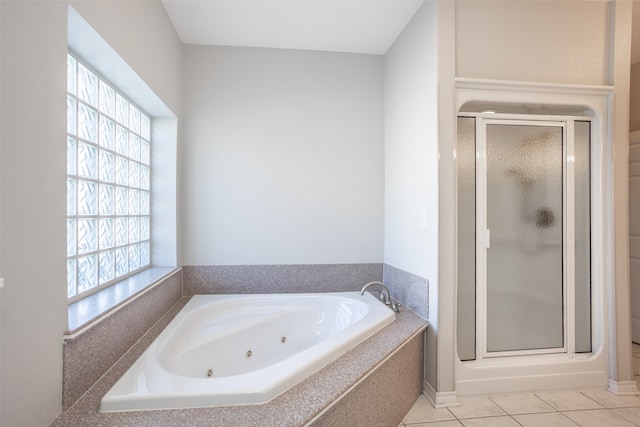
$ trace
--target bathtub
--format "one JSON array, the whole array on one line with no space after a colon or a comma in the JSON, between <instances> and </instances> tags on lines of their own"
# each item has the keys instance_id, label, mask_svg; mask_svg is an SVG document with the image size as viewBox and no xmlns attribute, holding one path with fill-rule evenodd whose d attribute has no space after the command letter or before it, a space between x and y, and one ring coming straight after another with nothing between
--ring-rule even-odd
<instances>
[{"instance_id":1,"label":"bathtub","mask_svg":"<svg viewBox=\"0 0 640 427\"><path fill-rule=\"evenodd\" d=\"M247 295L195 295L102 399L100 412L228 406L265 403L309 376L360 343L395 319L395 313L368 292L361 296L358 292L338 293Z\"/></svg>"}]
</instances>

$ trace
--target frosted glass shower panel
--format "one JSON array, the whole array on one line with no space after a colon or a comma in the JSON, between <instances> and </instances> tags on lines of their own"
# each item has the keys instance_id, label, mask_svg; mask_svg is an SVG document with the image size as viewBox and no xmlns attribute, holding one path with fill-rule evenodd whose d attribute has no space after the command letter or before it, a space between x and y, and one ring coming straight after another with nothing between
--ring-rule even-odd
<instances>
[{"instance_id":1,"label":"frosted glass shower panel","mask_svg":"<svg viewBox=\"0 0 640 427\"><path fill-rule=\"evenodd\" d=\"M476 360L476 239L475 235L476 223L476 181L475 177L476 171L475 164L476 148L475 139L476 117L458 117L457 122L457 138L456 149L458 192L458 243L457 276L458 292L457 329L457 347L460 360Z\"/></svg>"},{"instance_id":2,"label":"frosted glass shower panel","mask_svg":"<svg viewBox=\"0 0 640 427\"><path fill-rule=\"evenodd\" d=\"M591 254L590 181L590 129L591 123L586 121L575 121L574 147L575 191L575 319L575 351L585 353L591 352Z\"/></svg>"},{"instance_id":3,"label":"frosted glass shower panel","mask_svg":"<svg viewBox=\"0 0 640 427\"><path fill-rule=\"evenodd\" d=\"M487 227L490 231L491 241L487 253L487 352L494 352L559 348L564 347L563 326L563 128L559 126L545 126L534 124L488 124L486 130Z\"/></svg>"}]
</instances>

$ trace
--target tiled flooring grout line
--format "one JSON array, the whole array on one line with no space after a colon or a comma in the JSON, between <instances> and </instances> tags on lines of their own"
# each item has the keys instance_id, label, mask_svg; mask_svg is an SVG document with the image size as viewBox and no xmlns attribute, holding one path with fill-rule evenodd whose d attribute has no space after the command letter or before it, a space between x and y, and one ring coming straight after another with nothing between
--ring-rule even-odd
<instances>
[{"instance_id":1,"label":"tiled flooring grout line","mask_svg":"<svg viewBox=\"0 0 640 427\"><path fill-rule=\"evenodd\" d=\"M589 396L582 391L578 391L578 393L579 393L592 401L606 409L612 409L610 408L609 408L605 405L604 404L599 402L595 399Z\"/></svg>"},{"instance_id":2,"label":"tiled flooring grout line","mask_svg":"<svg viewBox=\"0 0 640 427\"><path fill-rule=\"evenodd\" d=\"M399 427L410 427L424 424L428 425L450 421L456 421L464 427L464 420L473 419L495 418L502 417L510 417L518 426L524 426L515 417L514 415L525 415L542 414L557 413L561 414L577 425L581 425L574 420L567 416L566 414L571 412L592 411L612 411L633 424L637 424L637 422L628 418L620 413L615 412L616 409L634 408L638 406L609 407L605 406L601 403L590 397L585 395L588 398L600 406L600 408L584 409L578 409L558 410L536 395L537 398L546 403L553 409L552 411L534 412L530 412L519 414L510 414L500 405L491 399L491 396L487 396L489 400L504 412L504 415L497 415L481 416L465 418L460 418L447 408L442 408L447 410L451 415L454 418L450 420L441 420L411 423L408 424L403 422L399 423ZM579 393L584 395L581 391Z\"/></svg>"},{"instance_id":3,"label":"tiled flooring grout line","mask_svg":"<svg viewBox=\"0 0 640 427\"><path fill-rule=\"evenodd\" d=\"M602 412L640 427L640 422L635 416L635 412L628 409L640 408L637 401L624 401L620 402L612 401L600 393L600 389L573 390L586 401L592 402L594 406L566 405L552 398L548 400L544 398L546 392L541 391L537 392L524 393L545 405L540 407L535 404L529 408L532 412L517 412L528 408L518 408L512 407L509 401L498 399L504 394L486 395L486 399L504 414L500 415L496 413L474 416L469 413L460 413L460 417L450 408L446 408L450 419L434 419L426 421L420 421L416 420L409 423L402 420L398 427L429 426L437 426L439 422L452 421L464 426L466 420L477 420L489 418L508 417L515 421L514 425L523 426L524 418L520 421L515 417L532 415L559 414L575 425L582 426L582 421L575 419L569 414L583 412ZM508 413L508 408L515 413Z\"/></svg>"},{"instance_id":4,"label":"tiled flooring grout line","mask_svg":"<svg viewBox=\"0 0 640 427\"><path fill-rule=\"evenodd\" d=\"M452 415L453 419L449 420L441 420L410 423L408 424L401 422L398 427L410 427L418 425L426 425L428 426L432 424L435 426L437 423L441 423L449 421L457 421L462 426L464 426L464 420L477 419L499 418L510 417L518 426L524 426L513 415L525 415L544 414L557 413L561 414L578 426L581 426L577 422L566 415L567 412L577 412L589 410L590 411L598 411L605 410L614 411L614 409L622 409L625 407L619 408L613 408L601 407L603 408L591 409L586 409L566 410L562 411L554 409L554 411L536 412L517 414L510 414L505 411L505 415L499 415L481 416L469 418L459 418L450 411L448 412ZM636 424L636 422L629 419L622 414L618 414L626 420L632 423ZM496 404L500 409L504 411L503 408Z\"/></svg>"}]
</instances>

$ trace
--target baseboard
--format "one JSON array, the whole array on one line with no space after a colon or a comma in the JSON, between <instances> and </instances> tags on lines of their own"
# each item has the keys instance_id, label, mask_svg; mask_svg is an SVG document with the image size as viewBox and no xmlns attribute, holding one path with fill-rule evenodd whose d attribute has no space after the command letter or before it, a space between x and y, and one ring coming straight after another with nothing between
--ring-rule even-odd
<instances>
[{"instance_id":1,"label":"baseboard","mask_svg":"<svg viewBox=\"0 0 640 427\"><path fill-rule=\"evenodd\" d=\"M501 393L533 392L543 390L552 390L575 389L607 387L608 378L606 372L602 371L582 371L575 372L544 374L520 375L507 376L488 378L478 378L466 380L458 380L456 383L456 390L459 396L477 395Z\"/></svg>"},{"instance_id":2,"label":"baseboard","mask_svg":"<svg viewBox=\"0 0 640 427\"><path fill-rule=\"evenodd\" d=\"M457 392L436 392L430 384L425 380L423 383L423 393L435 409L436 408L444 408L449 407L460 406L457 395Z\"/></svg>"},{"instance_id":3,"label":"baseboard","mask_svg":"<svg viewBox=\"0 0 640 427\"><path fill-rule=\"evenodd\" d=\"M617 395L623 396L630 395L636 395L640 394L635 381L616 381L609 378L609 384L608 389L612 392Z\"/></svg>"}]
</instances>

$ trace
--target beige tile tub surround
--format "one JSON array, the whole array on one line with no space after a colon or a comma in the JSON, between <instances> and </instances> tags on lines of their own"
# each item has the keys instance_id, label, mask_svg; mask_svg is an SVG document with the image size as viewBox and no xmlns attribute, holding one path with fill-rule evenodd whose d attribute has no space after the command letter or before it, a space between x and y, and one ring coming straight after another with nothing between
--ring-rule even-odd
<instances>
[{"instance_id":1,"label":"beige tile tub surround","mask_svg":"<svg viewBox=\"0 0 640 427\"><path fill-rule=\"evenodd\" d=\"M389 289L393 297L400 301L405 305L418 314L423 317L428 318L429 286L427 279L400 269L385 263L383 266L383 280Z\"/></svg>"},{"instance_id":2,"label":"beige tile tub surround","mask_svg":"<svg viewBox=\"0 0 640 427\"><path fill-rule=\"evenodd\" d=\"M154 426L218 426L231 427L238 426L283 427L304 425L325 410L327 416L340 418L351 413L357 420L359 410L376 411L375 407L368 406L367 399L388 399L391 392L397 395L390 399L398 407L391 411L384 406L379 407L398 417L392 425L397 426L401 421L401 411L407 411L415 401L416 379L422 380L422 354L424 330L428 322L408 309L403 309L392 323L367 340L327 366L266 404L234 407L124 412L103 414L98 411L101 398L135 361L176 314L189 298L185 296L173 307L105 375L53 423L52 427L69 426ZM322 417L314 421L321 425ZM387 415L378 415L380 419Z\"/></svg>"},{"instance_id":3,"label":"beige tile tub surround","mask_svg":"<svg viewBox=\"0 0 640 427\"><path fill-rule=\"evenodd\" d=\"M359 291L363 285L370 281L381 281L383 277L383 265L378 263L369 264L312 264L290 265L201 265L183 266L184 276L184 295L189 296L197 294L259 294L263 293L330 292Z\"/></svg>"},{"instance_id":4,"label":"beige tile tub surround","mask_svg":"<svg viewBox=\"0 0 640 427\"><path fill-rule=\"evenodd\" d=\"M428 318L428 280L388 264L372 263L361 263L357 264L305 264L283 265L201 265L183 266L184 276L184 296L199 294L293 293L300 292L335 292L358 291L367 283L373 281L383 281L390 290L392 297L422 317Z\"/></svg>"},{"instance_id":5,"label":"beige tile tub surround","mask_svg":"<svg viewBox=\"0 0 640 427\"><path fill-rule=\"evenodd\" d=\"M92 325L70 337L65 338L63 348L63 410L67 409L118 361L182 296L182 271L178 269L145 291L144 297L131 299Z\"/></svg>"},{"instance_id":6,"label":"beige tile tub surround","mask_svg":"<svg viewBox=\"0 0 640 427\"><path fill-rule=\"evenodd\" d=\"M351 427L394 426L400 422L422 391L424 344L422 336L416 336L403 346L401 350L392 355L389 360L380 366L311 424L315 427L347 426Z\"/></svg>"},{"instance_id":7,"label":"beige tile tub surround","mask_svg":"<svg viewBox=\"0 0 640 427\"><path fill-rule=\"evenodd\" d=\"M387 264L369 263L371 264L304 264L282 265L187 265L182 267L184 272L184 295L209 294L245 294L305 292L334 292L359 291L367 282L382 281L390 290L393 297L425 319L429 317L429 280Z\"/></svg>"}]
</instances>

